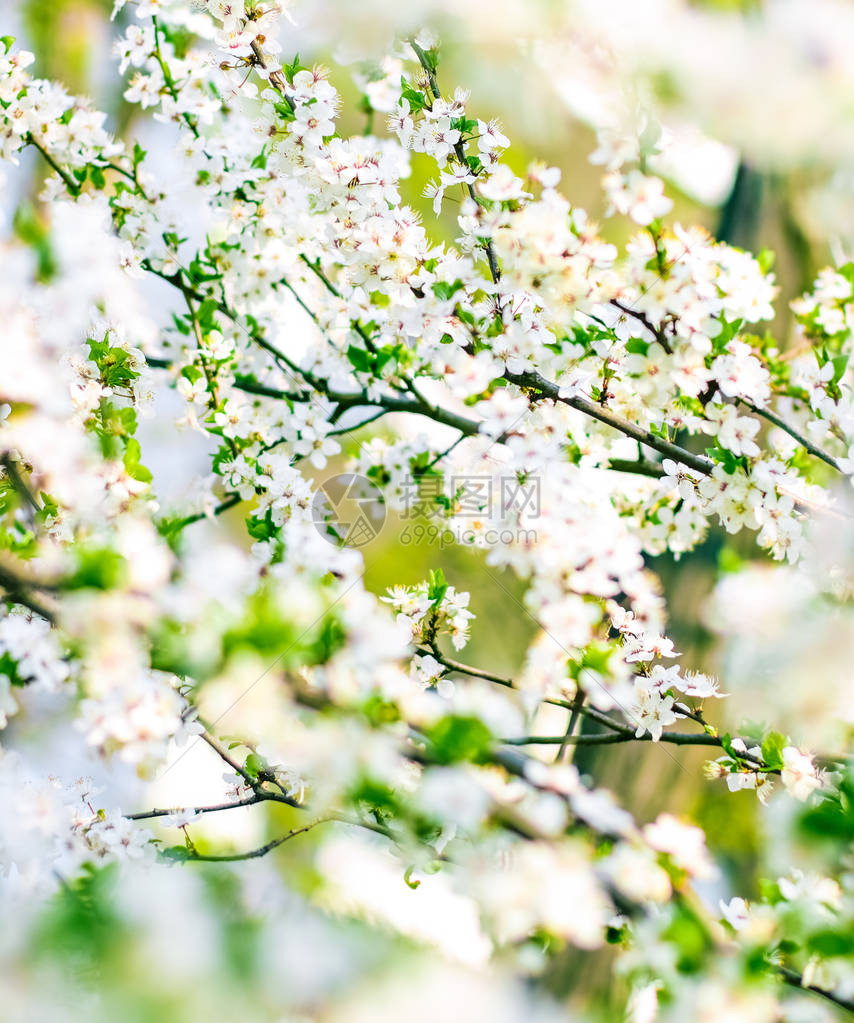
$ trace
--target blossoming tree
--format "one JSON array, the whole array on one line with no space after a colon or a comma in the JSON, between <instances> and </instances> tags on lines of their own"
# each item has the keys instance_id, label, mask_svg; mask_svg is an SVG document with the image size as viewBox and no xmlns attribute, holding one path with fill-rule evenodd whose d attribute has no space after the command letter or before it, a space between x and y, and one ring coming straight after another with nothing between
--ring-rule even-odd
<instances>
[{"instance_id":1,"label":"blossoming tree","mask_svg":"<svg viewBox=\"0 0 854 1023\"><path fill-rule=\"evenodd\" d=\"M854 900L848 856L854 829L849 706L821 739L743 722L729 705L728 731L717 725L718 679L681 666L649 557L689 553L713 531L740 534L807 587L803 601L845 604L849 593L815 556L816 536L843 530L848 512L833 494L854 472L854 375L848 366L854 310L854 265L825 270L794 307L801 334L789 349L766 330L777 296L770 262L667 219L673 204L649 163L663 145L655 130L602 135L596 155L612 214L634 225L629 242L618 248L560 190L560 171L541 163L519 176L503 158L511 140L442 77L440 40L427 32L403 40L376 73L359 80L370 131L350 137L338 129L339 95L327 72L288 52L277 2L118 1L125 26L115 48L126 100L166 127L174 148L167 173L156 171L142 141L115 139L104 114L29 70L35 58L6 36L0 61L0 156L8 164L31 152L46 166L42 219L20 214L2 248L0 374L0 721L8 730L0 758L2 902L9 926L2 953L40 982L2 996L22 1020L28 999L45 999L41 1018L115 1018L115 999L130 992L150 1018L355 1019L434 1017L508 1019L819 1020L854 1011ZM727 890L700 828L669 811L644 825L572 763L578 748L655 743L674 758L696 745L708 752L705 784L772 793L802 860L774 861L758 898ZM442 540L482 551L492 579L536 633L512 678L462 659L474 613L439 566L414 585L401 547L399 586L375 595L364 584L364 550L379 517L408 510L414 494ZM147 464L144 422L163 393L181 405L169 459L206 460L204 479L167 512ZM152 807L145 778L168 777L188 751L203 748L216 800ZM578 1000L552 982L572 949L609 968L609 997ZM413 152L435 164L422 210L400 199ZM360 534L323 485L331 460L353 481ZM69 719L47 746L14 722L38 714ZM124 942L134 967L118 993L109 984L110 950ZM436 243L431 217L458 203L454 246ZM272 869L284 843L312 850L290 877ZM175 935L167 955L140 939L166 917ZM55 944L88 968L57 980ZM61 773L71 747L96 766L83 777ZM538 728L544 706L562 721L557 735ZM244 843L261 819L265 842Z\"/></svg>"}]
</instances>

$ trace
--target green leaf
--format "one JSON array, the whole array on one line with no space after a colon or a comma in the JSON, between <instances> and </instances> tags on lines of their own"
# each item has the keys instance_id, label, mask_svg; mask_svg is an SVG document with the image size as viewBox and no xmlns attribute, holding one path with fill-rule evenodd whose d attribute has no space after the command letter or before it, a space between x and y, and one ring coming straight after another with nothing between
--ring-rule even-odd
<instances>
[{"instance_id":1,"label":"green leaf","mask_svg":"<svg viewBox=\"0 0 854 1023\"><path fill-rule=\"evenodd\" d=\"M854 770L850 769L847 775L840 781L838 789L825 797L814 807L809 808L803 815L800 821L800 830L804 835L825 842L838 842L845 845L854 842Z\"/></svg>"},{"instance_id":2,"label":"green leaf","mask_svg":"<svg viewBox=\"0 0 854 1023\"><path fill-rule=\"evenodd\" d=\"M411 881L411 876L415 869L415 866L411 866L406 869L404 876L404 881L408 887L414 890L420 886L421 882L420 880Z\"/></svg>"},{"instance_id":3,"label":"green leaf","mask_svg":"<svg viewBox=\"0 0 854 1023\"><path fill-rule=\"evenodd\" d=\"M70 590L87 588L105 590L114 588L120 584L126 574L126 563L124 558L115 551L107 548L92 548L78 547L77 552L78 567L65 582L65 588Z\"/></svg>"},{"instance_id":4,"label":"green leaf","mask_svg":"<svg viewBox=\"0 0 854 1023\"><path fill-rule=\"evenodd\" d=\"M781 733L774 731L770 731L765 737L761 746L761 753L763 760L768 768L774 770L781 769L783 765L782 750L788 743L787 738Z\"/></svg>"},{"instance_id":5,"label":"green leaf","mask_svg":"<svg viewBox=\"0 0 854 1023\"><path fill-rule=\"evenodd\" d=\"M815 932L807 938L806 946L809 951L822 957L849 957L854 956L854 933L850 929L846 932L828 929Z\"/></svg>"},{"instance_id":6,"label":"green leaf","mask_svg":"<svg viewBox=\"0 0 854 1023\"><path fill-rule=\"evenodd\" d=\"M718 555L718 571L723 574L735 573L743 570L746 563L742 557L731 547L722 547Z\"/></svg>"},{"instance_id":7,"label":"green leaf","mask_svg":"<svg viewBox=\"0 0 854 1023\"><path fill-rule=\"evenodd\" d=\"M429 106L429 103L423 94L412 87L405 77L401 77L401 96L408 102L411 112L415 113L424 109Z\"/></svg>"},{"instance_id":8,"label":"green leaf","mask_svg":"<svg viewBox=\"0 0 854 1023\"><path fill-rule=\"evenodd\" d=\"M707 930L699 916L687 905L677 903L674 907L672 919L662 936L672 944L678 957L677 966L680 972L691 973L699 971L705 963L707 954L711 948L711 941Z\"/></svg>"},{"instance_id":9,"label":"green leaf","mask_svg":"<svg viewBox=\"0 0 854 1023\"><path fill-rule=\"evenodd\" d=\"M478 124L477 120L462 116L453 119L451 125L453 129L458 130L463 134L472 134L477 130Z\"/></svg>"},{"instance_id":10,"label":"green leaf","mask_svg":"<svg viewBox=\"0 0 854 1023\"><path fill-rule=\"evenodd\" d=\"M140 482L149 483L152 479L152 475L149 469L140 463L141 451L140 445L136 438L131 437L127 441L126 448L123 459L123 463L128 474L134 479Z\"/></svg>"},{"instance_id":11,"label":"green leaf","mask_svg":"<svg viewBox=\"0 0 854 1023\"><path fill-rule=\"evenodd\" d=\"M761 249L756 256L760 269L763 275L769 273L775 264L776 259L776 255L774 251L766 247Z\"/></svg>"},{"instance_id":12,"label":"green leaf","mask_svg":"<svg viewBox=\"0 0 854 1023\"><path fill-rule=\"evenodd\" d=\"M435 296L441 300L448 300L463 286L461 281L458 279L452 283L444 281L436 281L431 286Z\"/></svg>"},{"instance_id":13,"label":"green leaf","mask_svg":"<svg viewBox=\"0 0 854 1023\"><path fill-rule=\"evenodd\" d=\"M290 64L283 62L282 67L289 83L293 85L293 80L296 74L302 70L307 70L307 68L301 64L299 54L295 54L293 61Z\"/></svg>"},{"instance_id":14,"label":"green leaf","mask_svg":"<svg viewBox=\"0 0 854 1023\"><path fill-rule=\"evenodd\" d=\"M320 664L326 664L338 650L342 649L346 642L347 636L345 627L335 615L331 613L326 615L321 624L316 636L309 645L307 651L307 658L311 663Z\"/></svg>"},{"instance_id":15,"label":"green leaf","mask_svg":"<svg viewBox=\"0 0 854 1023\"><path fill-rule=\"evenodd\" d=\"M43 491L40 491L41 508L36 514L37 521L44 522L48 519L57 515L59 510L58 503L48 494Z\"/></svg>"},{"instance_id":16,"label":"green leaf","mask_svg":"<svg viewBox=\"0 0 854 1023\"><path fill-rule=\"evenodd\" d=\"M837 269L837 272L852 284L854 288L854 262L848 262Z\"/></svg>"},{"instance_id":17,"label":"green leaf","mask_svg":"<svg viewBox=\"0 0 854 1023\"><path fill-rule=\"evenodd\" d=\"M379 693L373 693L365 702L362 707L362 712L370 724L374 727L379 727L397 722L401 719L400 712L395 702L383 698Z\"/></svg>"},{"instance_id":18,"label":"green leaf","mask_svg":"<svg viewBox=\"0 0 854 1023\"><path fill-rule=\"evenodd\" d=\"M594 670L605 675L608 671L611 656L613 652L613 647L605 644L601 645L594 644L585 649L582 660L582 667Z\"/></svg>"},{"instance_id":19,"label":"green leaf","mask_svg":"<svg viewBox=\"0 0 854 1023\"><path fill-rule=\"evenodd\" d=\"M375 290L370 293L370 300L372 305L377 308L386 308L390 306L391 300L389 295L381 291Z\"/></svg>"},{"instance_id":20,"label":"green leaf","mask_svg":"<svg viewBox=\"0 0 854 1023\"><path fill-rule=\"evenodd\" d=\"M714 354L721 354L726 348L727 344L737 336L743 323L743 319L736 319L732 321L728 321L721 315L720 320L721 329L718 334L712 339Z\"/></svg>"},{"instance_id":21,"label":"green leaf","mask_svg":"<svg viewBox=\"0 0 854 1023\"><path fill-rule=\"evenodd\" d=\"M784 900L777 880L764 878L760 878L758 886L763 901L771 905L775 905Z\"/></svg>"},{"instance_id":22,"label":"green leaf","mask_svg":"<svg viewBox=\"0 0 854 1023\"><path fill-rule=\"evenodd\" d=\"M264 542L273 539L277 539L281 534L281 530L273 523L271 510L267 509L263 518L251 516L246 519L246 524L249 535L253 540Z\"/></svg>"},{"instance_id":23,"label":"green leaf","mask_svg":"<svg viewBox=\"0 0 854 1023\"><path fill-rule=\"evenodd\" d=\"M848 364L849 356L846 354L834 356L831 360L834 368L834 371L832 379L833 383L838 383L844 374Z\"/></svg>"},{"instance_id":24,"label":"green leaf","mask_svg":"<svg viewBox=\"0 0 854 1023\"><path fill-rule=\"evenodd\" d=\"M418 54L419 58L428 69L435 74L438 69L438 54L436 50L431 48L432 49L421 49Z\"/></svg>"},{"instance_id":25,"label":"green leaf","mask_svg":"<svg viewBox=\"0 0 854 1023\"><path fill-rule=\"evenodd\" d=\"M742 456L737 456L731 451L718 445L714 447L706 449L705 453L716 462L722 465L725 472L730 475L734 474L739 467L746 471L748 468L747 460Z\"/></svg>"},{"instance_id":26,"label":"green leaf","mask_svg":"<svg viewBox=\"0 0 854 1023\"><path fill-rule=\"evenodd\" d=\"M5 676L9 681L12 686L21 687L25 687L33 681L33 677L20 674L18 662L8 651L4 651L0 656L0 676Z\"/></svg>"},{"instance_id":27,"label":"green leaf","mask_svg":"<svg viewBox=\"0 0 854 1023\"><path fill-rule=\"evenodd\" d=\"M638 338L630 338L626 344L626 350L632 354L639 354L643 356L647 356L650 344Z\"/></svg>"},{"instance_id":28,"label":"green leaf","mask_svg":"<svg viewBox=\"0 0 854 1023\"><path fill-rule=\"evenodd\" d=\"M448 589L448 584L444 576L443 570L441 568L430 571L428 579L428 598L436 607L440 603Z\"/></svg>"},{"instance_id":29,"label":"green leaf","mask_svg":"<svg viewBox=\"0 0 854 1023\"><path fill-rule=\"evenodd\" d=\"M244 765L244 769L248 775L256 780L261 774L269 769L269 765L265 758L252 751L246 758Z\"/></svg>"},{"instance_id":30,"label":"green leaf","mask_svg":"<svg viewBox=\"0 0 854 1023\"><path fill-rule=\"evenodd\" d=\"M178 332L185 336L189 336L191 328L186 321L186 318L178 314L173 311L171 314L173 321L173 323Z\"/></svg>"},{"instance_id":31,"label":"green leaf","mask_svg":"<svg viewBox=\"0 0 854 1023\"><path fill-rule=\"evenodd\" d=\"M354 345L350 345L347 350L347 357L351 364L357 372L371 372L371 358L369 353L365 350Z\"/></svg>"},{"instance_id":32,"label":"green leaf","mask_svg":"<svg viewBox=\"0 0 854 1023\"><path fill-rule=\"evenodd\" d=\"M178 845L164 848L158 850L158 858L168 862L186 862L193 857L190 851L186 846Z\"/></svg>"},{"instance_id":33,"label":"green leaf","mask_svg":"<svg viewBox=\"0 0 854 1023\"><path fill-rule=\"evenodd\" d=\"M492 742L492 734L480 718L465 716L448 715L442 718L427 730L427 736L430 742L432 756L439 764L449 764L462 761L479 762L488 751Z\"/></svg>"},{"instance_id":34,"label":"green leaf","mask_svg":"<svg viewBox=\"0 0 854 1023\"><path fill-rule=\"evenodd\" d=\"M738 756L732 747L732 738L730 733L727 732L720 736L722 748L731 757L735 759Z\"/></svg>"},{"instance_id":35,"label":"green leaf","mask_svg":"<svg viewBox=\"0 0 854 1023\"><path fill-rule=\"evenodd\" d=\"M198 649L193 647L186 624L173 620L167 619L158 624L151 641L150 652L151 668L182 676L204 677L211 669L210 661L202 661L198 656ZM206 650L205 655L209 658L216 655Z\"/></svg>"}]
</instances>

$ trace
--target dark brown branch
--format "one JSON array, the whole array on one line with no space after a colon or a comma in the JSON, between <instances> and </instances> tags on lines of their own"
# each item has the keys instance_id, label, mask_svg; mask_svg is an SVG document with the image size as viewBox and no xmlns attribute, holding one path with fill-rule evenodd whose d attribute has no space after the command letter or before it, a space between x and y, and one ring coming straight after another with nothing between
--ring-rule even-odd
<instances>
[{"instance_id":1,"label":"dark brown branch","mask_svg":"<svg viewBox=\"0 0 854 1023\"><path fill-rule=\"evenodd\" d=\"M804 983L804 978L800 973L778 964L770 964L772 968L782 979L785 983L800 990L818 995L850 1013L854 1014L854 1001L842 997L824 988L814 985Z\"/></svg>"},{"instance_id":2,"label":"dark brown branch","mask_svg":"<svg viewBox=\"0 0 854 1023\"><path fill-rule=\"evenodd\" d=\"M815 445L807 438L771 410L759 407L744 399L739 400L754 413L764 418L785 432L794 439L812 455L820 459L840 473L843 472L836 460Z\"/></svg>"},{"instance_id":3,"label":"dark brown branch","mask_svg":"<svg viewBox=\"0 0 854 1023\"><path fill-rule=\"evenodd\" d=\"M254 58L254 63L267 72L267 78L276 90L277 90L291 110L295 109L293 100L287 93L287 81L279 70L269 70L267 61L263 51L257 41L253 39L250 45Z\"/></svg>"},{"instance_id":4,"label":"dark brown branch","mask_svg":"<svg viewBox=\"0 0 854 1023\"><path fill-rule=\"evenodd\" d=\"M673 349L667 339L663 328L654 324L645 313L623 304L615 299L611 299L610 304L626 315L630 316L638 321L649 331L650 331L667 354L672 354Z\"/></svg>"},{"instance_id":5,"label":"dark brown branch","mask_svg":"<svg viewBox=\"0 0 854 1023\"><path fill-rule=\"evenodd\" d=\"M649 742L653 741L649 732L639 737L631 730L611 733L551 736L528 736L513 738L502 738L500 742L513 746L538 745L603 745L637 741L642 742ZM705 733L671 733L664 731L658 741L681 745L711 746L720 747L720 740Z\"/></svg>"},{"instance_id":6,"label":"dark brown branch","mask_svg":"<svg viewBox=\"0 0 854 1023\"><path fill-rule=\"evenodd\" d=\"M521 387L535 391L541 397L564 403L603 423L641 443L658 451L666 457L674 460L704 475L710 474L715 464L707 457L695 454L668 441L635 424L616 415L606 408L582 396L568 397L560 397L560 386L547 380L536 372L529 372L516 374L505 371L504 378Z\"/></svg>"},{"instance_id":7,"label":"dark brown branch","mask_svg":"<svg viewBox=\"0 0 854 1023\"><path fill-rule=\"evenodd\" d=\"M29 609L54 624L56 619L53 611L41 603L40 599L32 595L32 590L43 591L52 591L59 588L57 583L43 583L19 576L5 566L0 566L0 586L5 591L7 599Z\"/></svg>"},{"instance_id":8,"label":"dark brown branch","mask_svg":"<svg viewBox=\"0 0 854 1023\"><path fill-rule=\"evenodd\" d=\"M15 462L7 452L0 457L0 464L4 469L13 487L18 494L33 511L38 512L42 510L40 505L32 493L23 480Z\"/></svg>"},{"instance_id":9,"label":"dark brown branch","mask_svg":"<svg viewBox=\"0 0 854 1023\"><path fill-rule=\"evenodd\" d=\"M204 814L225 811L232 809L251 806L268 800L277 801L274 794L256 794L245 799L222 803L195 807L155 808L147 811L124 815L129 819L135 821L152 819L179 814L187 811L197 814Z\"/></svg>"}]
</instances>

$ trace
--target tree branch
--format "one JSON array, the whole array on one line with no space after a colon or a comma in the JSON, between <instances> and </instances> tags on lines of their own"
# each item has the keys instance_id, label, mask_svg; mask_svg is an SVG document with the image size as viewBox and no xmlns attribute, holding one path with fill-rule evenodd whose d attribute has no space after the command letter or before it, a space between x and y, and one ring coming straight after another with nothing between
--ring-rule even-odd
<instances>
[{"instance_id":1,"label":"tree branch","mask_svg":"<svg viewBox=\"0 0 854 1023\"><path fill-rule=\"evenodd\" d=\"M581 396L571 397L561 397L558 385L547 380L535 371L516 374L505 370L504 378L519 386L537 391L541 397L561 402L611 427L641 443L658 451L666 457L681 463L704 475L710 475L715 463L705 456L697 455L654 434L647 430L617 416L608 409Z\"/></svg>"},{"instance_id":2,"label":"tree branch","mask_svg":"<svg viewBox=\"0 0 854 1023\"><path fill-rule=\"evenodd\" d=\"M754 413L764 418L785 432L794 439L812 455L823 461L838 472L842 473L842 469L834 458L819 448L792 426L775 413L768 409L759 407L742 398L741 402Z\"/></svg>"},{"instance_id":3,"label":"tree branch","mask_svg":"<svg viewBox=\"0 0 854 1023\"><path fill-rule=\"evenodd\" d=\"M503 738L498 741L511 746L540 745L605 745L636 741L641 742L649 742L654 741L649 733L637 737L633 731L580 735L567 734L560 736L529 736L509 738ZM664 731L658 741L667 742L677 745L715 746L720 747L721 743L716 737L703 733L674 733Z\"/></svg>"},{"instance_id":4,"label":"tree branch","mask_svg":"<svg viewBox=\"0 0 854 1023\"><path fill-rule=\"evenodd\" d=\"M427 76L430 88L434 99L441 100L441 94L436 76L424 49L413 39L409 40L410 44ZM500 272L490 238L481 239L481 244L486 254L492 282L497 284L500 278ZM461 140L454 145L454 152L460 165L468 168L464 147ZM479 207L485 205L472 183L467 183L466 187L470 197Z\"/></svg>"},{"instance_id":5,"label":"tree branch","mask_svg":"<svg viewBox=\"0 0 854 1023\"><path fill-rule=\"evenodd\" d=\"M14 489L23 500L33 511L38 512L42 510L41 506L25 483L18 470L17 466L7 451L0 458L0 464L4 469Z\"/></svg>"},{"instance_id":6,"label":"tree branch","mask_svg":"<svg viewBox=\"0 0 854 1023\"><path fill-rule=\"evenodd\" d=\"M48 164L59 176L62 180L70 194L74 197L79 197L81 190L81 186L75 182L71 175L58 164L49 152L29 133L28 136L28 143L37 149Z\"/></svg>"},{"instance_id":7,"label":"tree branch","mask_svg":"<svg viewBox=\"0 0 854 1023\"><path fill-rule=\"evenodd\" d=\"M186 861L191 862L234 862L263 857L276 848L290 840L311 830L318 825L334 819L329 816L315 821L287 833L257 848L247 852L230 854L205 854L199 853L193 849L188 849Z\"/></svg>"},{"instance_id":8,"label":"tree branch","mask_svg":"<svg viewBox=\"0 0 854 1023\"><path fill-rule=\"evenodd\" d=\"M582 707L585 697L585 691L579 686L572 704L569 717L567 728L554 761L558 763L563 759L568 745L572 744L572 739L579 739L583 737L573 735L577 722L582 711Z\"/></svg>"},{"instance_id":9,"label":"tree branch","mask_svg":"<svg viewBox=\"0 0 854 1023\"><path fill-rule=\"evenodd\" d=\"M842 997L824 988L814 985L804 983L804 978L800 973L778 964L770 964L772 968L782 979L786 984L804 991L813 993L827 1000L850 1013L854 1013L854 1001Z\"/></svg>"},{"instance_id":10,"label":"tree branch","mask_svg":"<svg viewBox=\"0 0 854 1023\"><path fill-rule=\"evenodd\" d=\"M191 812L195 814L204 814L225 811L236 808L252 806L265 801L278 801L274 794L256 794L251 797L241 800L209 805L193 807L161 808L156 808L146 811L124 815L128 819L137 821L157 818L174 815L184 812Z\"/></svg>"},{"instance_id":11,"label":"tree branch","mask_svg":"<svg viewBox=\"0 0 854 1023\"><path fill-rule=\"evenodd\" d=\"M645 313L641 312L623 304L615 299L611 299L610 304L623 313L635 319L643 325L646 329L650 331L667 354L672 354L673 350L665 335L662 327L654 324Z\"/></svg>"}]
</instances>

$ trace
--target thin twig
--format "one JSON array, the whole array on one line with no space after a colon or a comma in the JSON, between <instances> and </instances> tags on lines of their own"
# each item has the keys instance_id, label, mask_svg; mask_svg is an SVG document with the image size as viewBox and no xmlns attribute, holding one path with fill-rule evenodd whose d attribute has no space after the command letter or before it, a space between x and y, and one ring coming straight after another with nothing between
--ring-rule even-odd
<instances>
[{"instance_id":1,"label":"thin twig","mask_svg":"<svg viewBox=\"0 0 854 1023\"><path fill-rule=\"evenodd\" d=\"M786 984L817 995L827 1000L851 1013L854 1013L854 1000L844 998L824 988L804 982L804 978L800 973L778 964L770 964L773 970L779 975Z\"/></svg>"},{"instance_id":2,"label":"thin twig","mask_svg":"<svg viewBox=\"0 0 854 1023\"><path fill-rule=\"evenodd\" d=\"M244 807L252 806L268 800L275 801L273 794L256 794L245 799L216 804L193 807L157 808L132 814L126 814L127 819L138 821L152 819L174 815L184 812L190 812L194 814L203 814L219 812Z\"/></svg>"},{"instance_id":3,"label":"thin twig","mask_svg":"<svg viewBox=\"0 0 854 1023\"><path fill-rule=\"evenodd\" d=\"M433 98L437 100L441 99L441 94L436 76L424 50L414 39L410 39L410 44L427 76ZM500 279L500 272L490 238L481 239L481 244L486 254L491 277L496 285ZM453 148L456 157L461 166L468 167L465 152L462 141L458 141ZM477 192L472 183L467 183L466 187L470 197L478 206L483 206L484 202Z\"/></svg>"},{"instance_id":4,"label":"thin twig","mask_svg":"<svg viewBox=\"0 0 854 1023\"><path fill-rule=\"evenodd\" d=\"M638 737L633 731L586 734L567 734L555 736L530 736L503 738L499 742L513 746L538 745L560 745L562 749L569 745L605 745L637 741L642 742L660 741L680 745L713 746L720 747L721 743L716 737L703 733L682 733L662 732L659 740L654 740L648 732Z\"/></svg>"},{"instance_id":5,"label":"thin twig","mask_svg":"<svg viewBox=\"0 0 854 1023\"><path fill-rule=\"evenodd\" d=\"M565 731L564 740L561 744L555 758L555 762L560 762L564 756L571 739L574 738L573 734L581 712L585 697L585 691L579 686L573 701L566 732Z\"/></svg>"},{"instance_id":6,"label":"thin twig","mask_svg":"<svg viewBox=\"0 0 854 1023\"><path fill-rule=\"evenodd\" d=\"M819 448L810 441L795 428L769 409L759 407L744 399L740 399L743 404L756 414L764 418L787 433L811 454L841 473L842 469L834 458Z\"/></svg>"},{"instance_id":7,"label":"thin twig","mask_svg":"<svg viewBox=\"0 0 854 1023\"><path fill-rule=\"evenodd\" d=\"M254 38L250 45L254 56L255 64L267 72L267 78L282 97L292 111L295 107L294 101L287 93L287 81L279 70L269 70L267 59L257 41Z\"/></svg>"},{"instance_id":8,"label":"thin twig","mask_svg":"<svg viewBox=\"0 0 854 1023\"><path fill-rule=\"evenodd\" d=\"M205 854L199 853L194 850L189 850L186 857L186 862L234 862L263 857L276 848L294 838L311 830L318 825L334 819L335 818L322 818L287 833L257 848L244 853L224 854Z\"/></svg>"},{"instance_id":9,"label":"thin twig","mask_svg":"<svg viewBox=\"0 0 854 1023\"><path fill-rule=\"evenodd\" d=\"M32 588L45 588L34 582L20 578L7 569L0 567L0 586L6 592L6 597L10 602L20 604L54 624L56 620L54 613L28 592Z\"/></svg>"},{"instance_id":10,"label":"thin twig","mask_svg":"<svg viewBox=\"0 0 854 1023\"><path fill-rule=\"evenodd\" d=\"M529 388L538 392L540 396L561 402L584 413L589 416L658 451L666 457L674 460L704 475L709 475L713 470L715 463L705 456L697 455L618 416L607 409L582 396L562 397L558 385L547 380L536 372L529 372L516 374L505 370L504 378L523 388Z\"/></svg>"},{"instance_id":11,"label":"thin twig","mask_svg":"<svg viewBox=\"0 0 854 1023\"><path fill-rule=\"evenodd\" d=\"M630 316L642 324L646 329L650 331L667 354L672 354L673 350L665 335L663 328L654 324L645 313L623 304L615 299L611 299L610 304L626 315Z\"/></svg>"},{"instance_id":12,"label":"thin twig","mask_svg":"<svg viewBox=\"0 0 854 1023\"><path fill-rule=\"evenodd\" d=\"M81 191L81 186L75 182L71 175L58 164L51 155L30 133L28 137L29 144L38 150L49 165L61 178L70 194L75 197L79 196Z\"/></svg>"},{"instance_id":13,"label":"thin twig","mask_svg":"<svg viewBox=\"0 0 854 1023\"><path fill-rule=\"evenodd\" d=\"M0 459L0 464L4 469L14 489L25 502L33 511L38 512L42 511L42 507L25 483L18 470L16 463L7 452Z\"/></svg>"}]
</instances>

